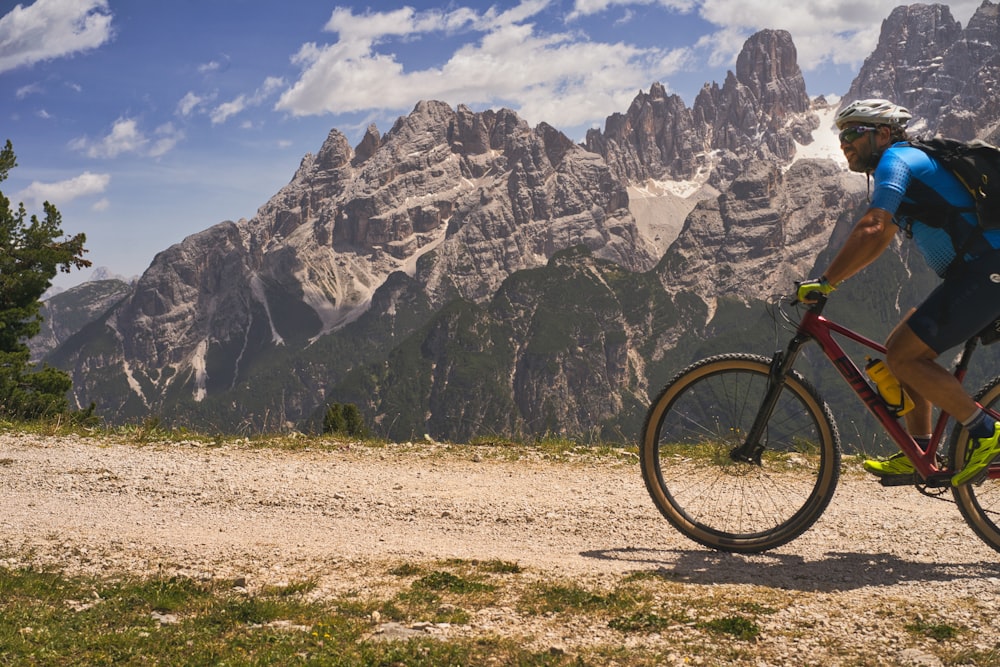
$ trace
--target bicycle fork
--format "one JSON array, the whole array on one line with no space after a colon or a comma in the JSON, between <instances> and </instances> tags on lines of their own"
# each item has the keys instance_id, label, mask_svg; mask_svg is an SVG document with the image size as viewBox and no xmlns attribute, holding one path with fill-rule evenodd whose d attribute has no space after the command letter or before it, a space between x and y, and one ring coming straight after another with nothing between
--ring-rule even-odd
<instances>
[{"instance_id":1,"label":"bicycle fork","mask_svg":"<svg viewBox=\"0 0 1000 667\"><path fill-rule=\"evenodd\" d=\"M795 335L785 351L780 350L776 351L770 365L767 390L759 410L743 444L731 450L730 457L733 461L751 463L760 465L766 445L766 429L784 386L787 375L791 370L804 344L811 340L811 336L800 333Z\"/></svg>"}]
</instances>

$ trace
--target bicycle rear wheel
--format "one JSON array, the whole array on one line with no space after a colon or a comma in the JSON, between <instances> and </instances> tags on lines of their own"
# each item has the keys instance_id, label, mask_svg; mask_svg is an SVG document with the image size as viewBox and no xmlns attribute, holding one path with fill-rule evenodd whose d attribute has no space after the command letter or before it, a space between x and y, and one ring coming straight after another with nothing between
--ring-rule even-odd
<instances>
[{"instance_id":1,"label":"bicycle rear wheel","mask_svg":"<svg viewBox=\"0 0 1000 667\"><path fill-rule=\"evenodd\" d=\"M794 371L789 375L762 438L766 447L760 464L732 461L729 453L746 438L769 386L770 360L761 356L733 354L707 358L683 370L664 388L648 410L640 448L641 471L647 488L657 508L673 526L693 541L720 551L752 553L775 548L799 536L819 518L834 494L840 471L840 446L838 432L830 411L803 377Z\"/></svg>"},{"instance_id":2,"label":"bicycle rear wheel","mask_svg":"<svg viewBox=\"0 0 1000 667\"><path fill-rule=\"evenodd\" d=\"M1000 479L988 478L979 484L967 484L953 489L953 495L960 511L967 523L977 535L993 549L1000 551L1000 528L997 523L1000 519ZM949 446L949 462L952 470L959 471L966 460L970 439L965 429L958 425L953 429ZM975 398L982 406L996 410L1000 409L1000 375L985 385ZM990 469L996 469L1000 464L994 463Z\"/></svg>"}]
</instances>

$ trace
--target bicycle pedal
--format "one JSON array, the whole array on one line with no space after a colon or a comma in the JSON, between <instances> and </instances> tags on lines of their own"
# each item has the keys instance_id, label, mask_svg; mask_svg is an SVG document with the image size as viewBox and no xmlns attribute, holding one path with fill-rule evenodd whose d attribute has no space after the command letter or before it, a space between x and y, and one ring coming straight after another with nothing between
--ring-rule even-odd
<instances>
[{"instance_id":1,"label":"bicycle pedal","mask_svg":"<svg viewBox=\"0 0 1000 667\"><path fill-rule=\"evenodd\" d=\"M879 482L883 487L906 486L915 485L919 480L916 473L908 473L910 474L889 475L879 476Z\"/></svg>"}]
</instances>

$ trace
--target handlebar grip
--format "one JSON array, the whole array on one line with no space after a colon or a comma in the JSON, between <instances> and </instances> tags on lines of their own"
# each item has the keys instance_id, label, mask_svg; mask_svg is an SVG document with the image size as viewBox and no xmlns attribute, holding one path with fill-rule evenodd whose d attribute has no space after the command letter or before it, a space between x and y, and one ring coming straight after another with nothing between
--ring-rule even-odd
<instances>
[{"instance_id":1,"label":"handlebar grip","mask_svg":"<svg viewBox=\"0 0 1000 667\"><path fill-rule=\"evenodd\" d=\"M821 307L828 299L828 295L818 290L813 290L806 294L807 301L800 300L797 294L790 297L790 304L793 305L802 304L812 308Z\"/></svg>"}]
</instances>

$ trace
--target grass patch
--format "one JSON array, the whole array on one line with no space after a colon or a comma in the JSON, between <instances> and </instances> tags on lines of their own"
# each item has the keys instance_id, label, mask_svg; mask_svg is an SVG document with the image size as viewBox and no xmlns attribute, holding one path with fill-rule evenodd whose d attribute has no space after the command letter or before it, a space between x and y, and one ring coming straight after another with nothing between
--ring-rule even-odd
<instances>
[{"instance_id":1,"label":"grass patch","mask_svg":"<svg viewBox=\"0 0 1000 667\"><path fill-rule=\"evenodd\" d=\"M723 584L708 586L691 583L684 567L648 569L618 576L602 575L599 585L547 577L510 561L446 559L430 562L383 563L353 576L368 579L359 590L332 595L316 590L327 577L248 589L228 582L162 576L147 579L67 577L57 571L34 567L0 568L0 667L11 665L284 664L351 665L600 665L614 663L633 666L672 664L732 664L775 657L766 653L771 642L747 643L761 638L760 616L793 610L812 593ZM227 447L370 452L429 452L433 456L471 456L561 460L572 465L600 449L581 450L579 443L549 443L543 451L533 444L493 443L479 447L399 444L291 434L221 442ZM957 651L960 642L949 642L969 629L918 619L906 630L941 643L921 641L946 664L1000 664L997 650ZM92 430L95 448L106 440L143 446L157 438L187 446L214 447L221 441L174 430L167 433L151 422L142 429L117 431L113 438ZM768 638L787 639L815 634L815 616L786 613L786 623L768 627ZM447 628L401 640L386 640L378 631L390 621L408 628L431 624L467 626L452 632ZM838 646L844 664L878 664L880 646ZM908 599L870 612L910 620L916 612ZM30 563L30 553L7 558L0 552L0 563ZM925 616L947 618L948 600ZM597 639L582 636L581 628L596 630ZM0 466L18 466L16 459L0 459ZM616 461L625 450L612 449Z\"/></svg>"},{"instance_id":2,"label":"grass patch","mask_svg":"<svg viewBox=\"0 0 1000 667\"><path fill-rule=\"evenodd\" d=\"M945 623L936 623L917 618L916 620L904 626L907 631L917 635L924 636L939 642L942 642L954 639L961 633L960 629Z\"/></svg>"},{"instance_id":3,"label":"grass patch","mask_svg":"<svg viewBox=\"0 0 1000 667\"><path fill-rule=\"evenodd\" d=\"M627 616L614 618L609 621L609 627L624 633L650 633L659 632L668 628L673 624L669 618L660 615L654 612L637 612Z\"/></svg>"},{"instance_id":4,"label":"grass patch","mask_svg":"<svg viewBox=\"0 0 1000 667\"><path fill-rule=\"evenodd\" d=\"M439 443L429 438L410 442L391 442L375 435L349 436L341 434L308 434L295 431L245 434L201 433L183 427L167 425L158 417L152 415L138 422L118 425L83 425L61 416L27 422L16 422L0 418L0 433L9 432L57 437L75 436L97 441L99 445L118 444L142 446L162 444L176 444L207 448L230 447L258 450L291 451L390 451L395 454L418 452L425 455L476 458L506 461L540 460L554 462L587 462L612 461L638 465L637 446L633 443L618 444L594 440L579 441L555 436L543 436L530 440L522 441L499 437L485 437L475 438L466 443ZM14 459L2 459L0 466L13 465Z\"/></svg>"},{"instance_id":5,"label":"grass patch","mask_svg":"<svg viewBox=\"0 0 1000 667\"><path fill-rule=\"evenodd\" d=\"M698 626L715 633L731 635L743 641L749 641L757 639L761 632L760 626L754 620L741 616L728 616L699 623Z\"/></svg>"},{"instance_id":6,"label":"grass patch","mask_svg":"<svg viewBox=\"0 0 1000 667\"><path fill-rule=\"evenodd\" d=\"M471 618L470 611L499 604L504 593L502 584L508 581L508 575L521 573L522 569L518 564L498 560L484 561L456 559L448 559L437 563L433 569L410 563L403 563L390 568L389 574L400 579L412 579L408 587L378 605L376 610L381 617L399 622L423 621L436 623L467 624Z\"/></svg>"},{"instance_id":7,"label":"grass patch","mask_svg":"<svg viewBox=\"0 0 1000 667\"><path fill-rule=\"evenodd\" d=\"M519 608L524 613L537 615L571 613L616 616L631 613L638 607L645 606L650 601L650 594L637 587L628 585L619 586L609 591L595 591L573 582L552 582L546 581L530 585L521 597Z\"/></svg>"},{"instance_id":8,"label":"grass patch","mask_svg":"<svg viewBox=\"0 0 1000 667\"><path fill-rule=\"evenodd\" d=\"M472 581L445 571L435 571L417 580L413 585L414 589L438 591L445 591L458 594L472 593L496 590L496 586L476 581Z\"/></svg>"},{"instance_id":9,"label":"grass patch","mask_svg":"<svg viewBox=\"0 0 1000 667\"><path fill-rule=\"evenodd\" d=\"M389 573L398 577L410 577L419 575L424 571L422 567L409 563L404 563L389 570Z\"/></svg>"},{"instance_id":10,"label":"grass patch","mask_svg":"<svg viewBox=\"0 0 1000 667\"><path fill-rule=\"evenodd\" d=\"M530 666L574 664L567 657L523 648L516 641L493 637L465 640L439 641L427 636L404 641L379 641L374 637L371 615L380 602L337 598L321 602L306 601L302 594L314 590L315 582L301 582L279 587L267 587L252 595L227 583L180 578L106 580L87 577L67 577L55 571L28 568L0 569L0 664L88 665L210 665L322 664L336 667L374 664L437 665L483 664L489 661ZM420 588L433 588L448 593L487 588L459 577L441 576L437 571L421 579Z\"/></svg>"}]
</instances>

